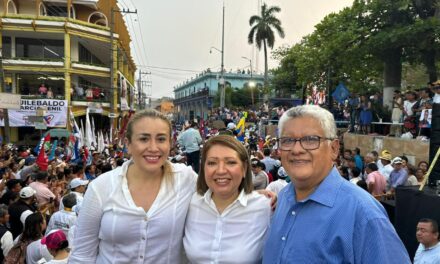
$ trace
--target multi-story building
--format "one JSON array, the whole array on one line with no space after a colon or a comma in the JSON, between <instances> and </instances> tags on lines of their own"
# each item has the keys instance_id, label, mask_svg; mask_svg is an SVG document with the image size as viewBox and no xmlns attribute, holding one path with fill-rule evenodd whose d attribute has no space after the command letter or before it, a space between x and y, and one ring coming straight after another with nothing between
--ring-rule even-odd
<instances>
[{"instance_id":1,"label":"multi-story building","mask_svg":"<svg viewBox=\"0 0 440 264\"><path fill-rule=\"evenodd\" d=\"M33 106L41 104L44 100L48 106L45 115L45 121L53 119L55 115L66 114L57 124L46 123L48 129L55 126L69 128L68 116L71 112L77 120L82 119L88 109L94 116L96 130L113 128L117 132L118 118L124 118L134 106L136 93L134 89L134 75L136 67L130 53L130 35L115 0L0 0L0 26L2 59L1 63L4 83L2 92L22 94L22 109L24 104ZM32 121L16 122L10 113L11 142L24 141L26 135L39 133ZM66 105L68 110L63 112L51 113L51 110L61 110L50 106L52 103Z\"/></svg>"},{"instance_id":2,"label":"multi-story building","mask_svg":"<svg viewBox=\"0 0 440 264\"><path fill-rule=\"evenodd\" d=\"M174 107L176 116L178 121L191 120L198 117L206 119L214 104L214 96L218 93L220 84L220 72L212 72L208 70L198 75L194 78L185 82L174 89L174 93L175 97L174 102ZM224 74L225 86L240 89L248 86L252 81L255 87L262 87L264 82L264 76L260 74L255 74L251 75L250 72L229 72Z\"/></svg>"}]
</instances>

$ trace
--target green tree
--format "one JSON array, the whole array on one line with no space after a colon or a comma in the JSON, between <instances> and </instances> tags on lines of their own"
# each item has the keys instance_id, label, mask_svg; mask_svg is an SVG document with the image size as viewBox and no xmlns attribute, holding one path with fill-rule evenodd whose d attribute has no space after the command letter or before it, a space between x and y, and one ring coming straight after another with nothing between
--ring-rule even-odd
<instances>
[{"instance_id":1,"label":"green tree","mask_svg":"<svg viewBox=\"0 0 440 264\"><path fill-rule=\"evenodd\" d=\"M282 39L286 35L281 25L281 21L275 17L275 13L282 11L279 7L275 6L266 7L268 6L264 3L261 10L261 16L255 15L251 16L249 22L251 29L248 35L248 43L251 44L256 43L256 45L259 50L264 49L265 67L264 78L265 88L268 89L268 60L267 49L268 47L272 49L274 46L275 40L275 36L274 29Z\"/></svg>"}]
</instances>

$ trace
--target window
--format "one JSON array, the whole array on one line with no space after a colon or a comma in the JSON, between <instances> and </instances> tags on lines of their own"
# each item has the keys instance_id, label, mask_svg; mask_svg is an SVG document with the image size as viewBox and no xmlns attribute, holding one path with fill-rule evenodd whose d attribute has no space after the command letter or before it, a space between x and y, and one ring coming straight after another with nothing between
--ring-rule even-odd
<instances>
[{"instance_id":1,"label":"window","mask_svg":"<svg viewBox=\"0 0 440 264\"><path fill-rule=\"evenodd\" d=\"M94 55L86 48L83 45L79 44L79 62L90 64L99 65L104 65L104 63Z\"/></svg>"},{"instance_id":2,"label":"window","mask_svg":"<svg viewBox=\"0 0 440 264\"><path fill-rule=\"evenodd\" d=\"M63 60L64 56L64 40L40 39L20 38L16 38L16 57L23 58L46 59Z\"/></svg>"},{"instance_id":3,"label":"window","mask_svg":"<svg viewBox=\"0 0 440 264\"><path fill-rule=\"evenodd\" d=\"M11 58L11 37L2 37L2 54L3 58Z\"/></svg>"},{"instance_id":4,"label":"window","mask_svg":"<svg viewBox=\"0 0 440 264\"><path fill-rule=\"evenodd\" d=\"M68 17L67 6L68 5L64 5L55 3L45 3L47 16L64 17ZM74 8L72 4L70 11L70 16L71 18L75 18L76 16Z\"/></svg>"},{"instance_id":5,"label":"window","mask_svg":"<svg viewBox=\"0 0 440 264\"><path fill-rule=\"evenodd\" d=\"M64 76L60 75L54 75L32 74L22 74L16 73L16 84L18 93L19 93L25 96L28 95L38 95L38 90L43 83L48 89L51 88L53 92L54 98L60 97L58 96L64 97L64 87L65 83L64 80Z\"/></svg>"}]
</instances>

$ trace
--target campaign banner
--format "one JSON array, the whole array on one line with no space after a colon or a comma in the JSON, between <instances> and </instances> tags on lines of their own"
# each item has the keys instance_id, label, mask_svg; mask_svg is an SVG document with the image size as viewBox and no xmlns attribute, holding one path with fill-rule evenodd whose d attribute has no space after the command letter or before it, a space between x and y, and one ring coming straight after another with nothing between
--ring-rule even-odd
<instances>
[{"instance_id":1,"label":"campaign banner","mask_svg":"<svg viewBox=\"0 0 440 264\"><path fill-rule=\"evenodd\" d=\"M9 123L10 127L35 127L35 117L41 114L43 121L47 127L66 127L67 123L67 115L68 105L67 100L43 99L21 99L20 106L20 110L8 110Z\"/></svg>"}]
</instances>

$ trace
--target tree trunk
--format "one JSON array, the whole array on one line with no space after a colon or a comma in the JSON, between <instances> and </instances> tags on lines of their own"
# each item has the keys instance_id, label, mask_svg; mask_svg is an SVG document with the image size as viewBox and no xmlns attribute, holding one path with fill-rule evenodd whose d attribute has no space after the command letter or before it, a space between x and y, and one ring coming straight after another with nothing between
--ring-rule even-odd
<instances>
[{"instance_id":1,"label":"tree trunk","mask_svg":"<svg viewBox=\"0 0 440 264\"><path fill-rule=\"evenodd\" d=\"M263 40L264 50L265 67L264 76L264 101L267 101L269 97L268 77L268 65L267 52L267 48L266 39Z\"/></svg>"},{"instance_id":2,"label":"tree trunk","mask_svg":"<svg viewBox=\"0 0 440 264\"><path fill-rule=\"evenodd\" d=\"M436 58L436 52L434 49L430 49L430 50L423 51L424 63L427 69L427 73L429 76L429 82L433 82L437 81L437 77Z\"/></svg>"},{"instance_id":3,"label":"tree trunk","mask_svg":"<svg viewBox=\"0 0 440 264\"><path fill-rule=\"evenodd\" d=\"M395 49L390 49L385 52L383 57L384 65L384 70L383 74L384 78L383 103L383 105L389 107L387 108L392 109L393 94L394 90L400 90L401 85L402 71L402 64L401 60L402 48L393 48Z\"/></svg>"}]
</instances>

